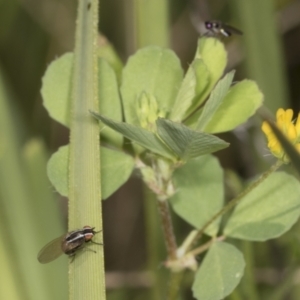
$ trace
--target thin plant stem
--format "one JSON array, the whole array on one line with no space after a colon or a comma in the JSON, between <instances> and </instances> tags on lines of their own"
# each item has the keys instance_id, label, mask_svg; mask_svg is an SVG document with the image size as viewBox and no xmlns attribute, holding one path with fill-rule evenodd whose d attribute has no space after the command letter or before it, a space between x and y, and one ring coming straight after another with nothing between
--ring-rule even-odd
<instances>
[{"instance_id":1,"label":"thin plant stem","mask_svg":"<svg viewBox=\"0 0 300 300\"><path fill-rule=\"evenodd\" d=\"M157 201L158 203L158 209L160 214L162 227L165 239L166 246L168 255L168 259L173 260L175 260L177 257L176 253L177 247L176 241L174 233L173 226L167 201L165 200L163 201Z\"/></svg>"},{"instance_id":2,"label":"thin plant stem","mask_svg":"<svg viewBox=\"0 0 300 300\"><path fill-rule=\"evenodd\" d=\"M225 236L221 236L217 238L212 238L211 240L206 243L195 249L194 249L186 254L187 255L191 255L195 256L200 254L208 249L209 249L209 248L213 243L213 242L217 241L221 241L225 239Z\"/></svg>"},{"instance_id":3,"label":"thin plant stem","mask_svg":"<svg viewBox=\"0 0 300 300\"><path fill-rule=\"evenodd\" d=\"M162 234L160 224L159 216L157 212L157 207L155 194L149 191L150 190L143 184L144 190L144 208L146 232L147 240L146 238L147 261L147 269L153 272L153 277L154 283L149 293L149 297L153 300L157 300L161 299L161 288L165 286L164 282L166 282L165 274L162 272L157 272L157 266L159 266L165 249L163 242Z\"/></svg>"}]
</instances>

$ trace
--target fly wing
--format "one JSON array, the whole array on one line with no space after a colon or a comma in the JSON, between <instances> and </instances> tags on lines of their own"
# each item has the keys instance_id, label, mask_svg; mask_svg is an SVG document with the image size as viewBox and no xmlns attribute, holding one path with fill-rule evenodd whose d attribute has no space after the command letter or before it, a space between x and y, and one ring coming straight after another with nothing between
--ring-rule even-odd
<instances>
[{"instance_id":1,"label":"fly wing","mask_svg":"<svg viewBox=\"0 0 300 300\"><path fill-rule=\"evenodd\" d=\"M64 238L65 238L65 234L51 241L42 248L38 254L38 256L37 257L39 262L44 264L52 261L59 257L63 252L61 246L61 244Z\"/></svg>"},{"instance_id":2,"label":"fly wing","mask_svg":"<svg viewBox=\"0 0 300 300\"><path fill-rule=\"evenodd\" d=\"M243 35L243 32L236 28L226 24L223 24L224 31L225 30L228 32L235 33L233 34Z\"/></svg>"}]
</instances>

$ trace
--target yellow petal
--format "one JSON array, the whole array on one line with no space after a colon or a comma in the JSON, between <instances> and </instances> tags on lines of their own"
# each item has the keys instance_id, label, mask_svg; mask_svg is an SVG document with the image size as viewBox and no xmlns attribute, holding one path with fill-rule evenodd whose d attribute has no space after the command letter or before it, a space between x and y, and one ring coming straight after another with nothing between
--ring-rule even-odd
<instances>
[{"instance_id":1,"label":"yellow petal","mask_svg":"<svg viewBox=\"0 0 300 300\"><path fill-rule=\"evenodd\" d=\"M293 141L292 142L296 140L297 138L297 134L295 126L291 123L288 127L287 129L287 133L286 133L289 140Z\"/></svg>"},{"instance_id":2,"label":"yellow petal","mask_svg":"<svg viewBox=\"0 0 300 300\"><path fill-rule=\"evenodd\" d=\"M285 122L288 123L292 121L293 115L293 110L291 109L287 109L285 113Z\"/></svg>"},{"instance_id":3,"label":"yellow petal","mask_svg":"<svg viewBox=\"0 0 300 300\"><path fill-rule=\"evenodd\" d=\"M284 115L285 112L283 108L279 108L276 113L276 119L278 119L283 115Z\"/></svg>"},{"instance_id":4,"label":"yellow petal","mask_svg":"<svg viewBox=\"0 0 300 300\"><path fill-rule=\"evenodd\" d=\"M300 135L300 113L299 111L298 116L295 126L297 133L298 138Z\"/></svg>"},{"instance_id":5,"label":"yellow petal","mask_svg":"<svg viewBox=\"0 0 300 300\"><path fill-rule=\"evenodd\" d=\"M265 120L262 124L261 128L262 130L265 134L266 135L270 135L268 134L272 132L272 131L270 126Z\"/></svg>"}]
</instances>

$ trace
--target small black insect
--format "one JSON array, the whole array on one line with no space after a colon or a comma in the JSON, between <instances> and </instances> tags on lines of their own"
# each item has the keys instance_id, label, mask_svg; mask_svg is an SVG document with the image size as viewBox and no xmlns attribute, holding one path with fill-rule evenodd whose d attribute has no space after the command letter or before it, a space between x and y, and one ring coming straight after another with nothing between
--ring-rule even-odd
<instances>
[{"instance_id":1,"label":"small black insect","mask_svg":"<svg viewBox=\"0 0 300 300\"><path fill-rule=\"evenodd\" d=\"M205 24L205 28L209 31L207 31L206 35L212 34L213 35L222 35L226 37L228 37L234 34L242 35L243 33L243 32L234 27L231 26L223 23L220 21L206 21Z\"/></svg>"},{"instance_id":2,"label":"small black insect","mask_svg":"<svg viewBox=\"0 0 300 300\"><path fill-rule=\"evenodd\" d=\"M87 10L90 10L91 6L91 5L90 1L87 6Z\"/></svg>"},{"instance_id":3,"label":"small black insect","mask_svg":"<svg viewBox=\"0 0 300 300\"><path fill-rule=\"evenodd\" d=\"M64 253L71 257L75 257L77 251L85 247L86 243L91 242L99 245L103 245L100 243L95 243L92 239L96 233L101 231L95 231L93 227L88 226L84 226L82 229L78 229L67 233L51 241L42 248L38 254L38 261L43 264L50 262L54 260ZM94 250L89 249L92 251Z\"/></svg>"}]
</instances>

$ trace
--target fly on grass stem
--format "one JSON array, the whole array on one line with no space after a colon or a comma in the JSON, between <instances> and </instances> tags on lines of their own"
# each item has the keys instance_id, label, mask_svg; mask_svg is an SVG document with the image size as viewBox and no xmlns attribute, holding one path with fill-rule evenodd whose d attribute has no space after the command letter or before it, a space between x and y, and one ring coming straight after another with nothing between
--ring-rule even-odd
<instances>
[{"instance_id":1,"label":"fly on grass stem","mask_svg":"<svg viewBox=\"0 0 300 300\"><path fill-rule=\"evenodd\" d=\"M95 242L91 239L93 239L94 235L101 231L95 231L93 227L88 226L84 226L82 229L78 229L67 233L51 241L42 248L38 254L38 261L44 264L50 262L54 260L64 253L68 255L73 260L78 250L83 249L86 245L86 243L91 242L95 244L101 245L103 244ZM88 249L94 252L94 250Z\"/></svg>"}]
</instances>

